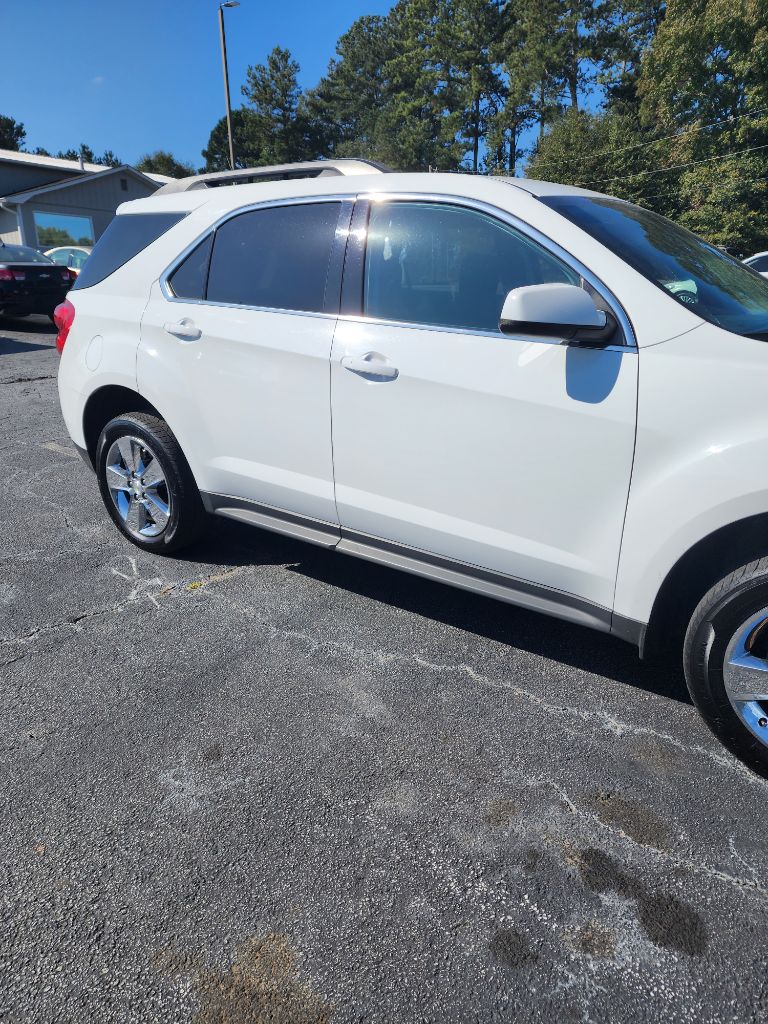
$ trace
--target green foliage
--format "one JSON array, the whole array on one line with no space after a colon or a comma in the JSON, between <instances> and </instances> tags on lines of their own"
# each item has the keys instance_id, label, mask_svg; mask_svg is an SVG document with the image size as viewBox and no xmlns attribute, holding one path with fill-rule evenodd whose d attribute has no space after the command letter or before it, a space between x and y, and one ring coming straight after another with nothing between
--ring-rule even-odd
<instances>
[{"instance_id":1,"label":"green foliage","mask_svg":"<svg viewBox=\"0 0 768 1024\"><path fill-rule=\"evenodd\" d=\"M638 88L646 121L677 134L657 153L668 167L677 168L656 178L663 178L663 189L653 200L673 205L682 223L716 243L747 251L768 246L768 4L754 0L670 0L665 18L644 61Z\"/></svg>"},{"instance_id":2,"label":"green foliage","mask_svg":"<svg viewBox=\"0 0 768 1024\"><path fill-rule=\"evenodd\" d=\"M527 172L528 177L587 187L596 191L606 192L637 202L646 187L644 173L655 166L652 148L645 145L638 121L630 115L612 111L596 114L571 109L563 115L538 145L528 165Z\"/></svg>"},{"instance_id":3,"label":"green foliage","mask_svg":"<svg viewBox=\"0 0 768 1024\"><path fill-rule=\"evenodd\" d=\"M309 136L309 125L299 103L301 92L298 83L299 66L287 49L275 47L268 56L266 65L258 64L247 68L247 84L241 89L249 106L249 115L246 119L250 151L257 153L257 164L279 164L311 158L314 154Z\"/></svg>"},{"instance_id":4,"label":"green foliage","mask_svg":"<svg viewBox=\"0 0 768 1024\"><path fill-rule=\"evenodd\" d=\"M187 177L195 174L195 168L190 164L179 161L168 151L159 150L142 156L136 165L136 169L140 171L165 175L175 178Z\"/></svg>"},{"instance_id":5,"label":"green foliage","mask_svg":"<svg viewBox=\"0 0 768 1024\"><path fill-rule=\"evenodd\" d=\"M82 143L78 149L71 148L66 150L60 151L55 154L56 158L77 161L82 159L83 163L100 164L105 166L116 167L122 165L122 161L111 150L107 150L100 156L96 156L93 149L86 144ZM35 152L40 155L51 155L46 151L38 148Z\"/></svg>"},{"instance_id":6,"label":"green foliage","mask_svg":"<svg viewBox=\"0 0 768 1024\"><path fill-rule=\"evenodd\" d=\"M18 151L22 149L26 135L26 131L24 125L20 122L15 121L12 117L0 115L0 149Z\"/></svg>"},{"instance_id":7,"label":"green foliage","mask_svg":"<svg viewBox=\"0 0 768 1024\"><path fill-rule=\"evenodd\" d=\"M77 244L75 240L66 229L51 226L45 227L38 225L36 231L39 245L47 248L51 248ZM90 241L86 244L92 244Z\"/></svg>"},{"instance_id":8,"label":"green foliage","mask_svg":"<svg viewBox=\"0 0 768 1024\"><path fill-rule=\"evenodd\" d=\"M238 168L255 166L267 162L262 159L256 139L256 128L252 125L253 113L246 107L232 109L232 127L235 164ZM203 170L210 172L230 170L226 118L222 117L216 124L210 134L207 147L201 152L205 162Z\"/></svg>"}]
</instances>

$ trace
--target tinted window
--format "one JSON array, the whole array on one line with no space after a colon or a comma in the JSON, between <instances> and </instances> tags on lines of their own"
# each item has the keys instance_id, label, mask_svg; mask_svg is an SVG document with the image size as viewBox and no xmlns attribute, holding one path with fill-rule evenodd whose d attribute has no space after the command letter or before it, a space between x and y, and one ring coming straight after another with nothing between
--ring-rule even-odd
<instances>
[{"instance_id":1,"label":"tinted window","mask_svg":"<svg viewBox=\"0 0 768 1024\"><path fill-rule=\"evenodd\" d=\"M49 258L38 251L30 247L0 244L0 263L4 264L15 263L49 263L53 262Z\"/></svg>"},{"instance_id":2,"label":"tinted window","mask_svg":"<svg viewBox=\"0 0 768 1024\"><path fill-rule=\"evenodd\" d=\"M738 334L768 338L768 282L736 260L668 219L622 200L576 196L545 197L542 202L553 208L599 241L645 277L679 302L688 306L703 319Z\"/></svg>"},{"instance_id":3,"label":"tinted window","mask_svg":"<svg viewBox=\"0 0 768 1024\"><path fill-rule=\"evenodd\" d=\"M324 310L326 283L341 204L331 202L275 207L241 214L225 222L216 232L210 266L207 295L208 301L281 309L320 312Z\"/></svg>"},{"instance_id":4,"label":"tinted window","mask_svg":"<svg viewBox=\"0 0 768 1024\"><path fill-rule=\"evenodd\" d=\"M74 284L73 289L86 288L102 281L148 246L185 216L183 213L151 213L149 214L128 214L115 216L104 233L97 242L91 254Z\"/></svg>"},{"instance_id":5,"label":"tinted window","mask_svg":"<svg viewBox=\"0 0 768 1024\"><path fill-rule=\"evenodd\" d=\"M209 234L186 258L173 273L169 280L169 284L174 295L181 298L200 300L204 299L213 239L213 235Z\"/></svg>"},{"instance_id":6,"label":"tinted window","mask_svg":"<svg viewBox=\"0 0 768 1024\"><path fill-rule=\"evenodd\" d=\"M748 264L750 268L760 273L768 271L768 255L751 260Z\"/></svg>"},{"instance_id":7,"label":"tinted window","mask_svg":"<svg viewBox=\"0 0 768 1024\"><path fill-rule=\"evenodd\" d=\"M502 305L509 290L520 286L552 282L580 284L580 277L543 249L508 226L481 213L447 205L390 202L372 204L368 233L364 293L364 314L381 319L497 332Z\"/></svg>"}]
</instances>

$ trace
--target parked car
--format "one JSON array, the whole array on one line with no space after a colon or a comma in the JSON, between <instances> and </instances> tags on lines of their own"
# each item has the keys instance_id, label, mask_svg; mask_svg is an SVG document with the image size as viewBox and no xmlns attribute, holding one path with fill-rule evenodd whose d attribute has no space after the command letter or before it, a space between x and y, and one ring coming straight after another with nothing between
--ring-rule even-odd
<instances>
[{"instance_id":1,"label":"parked car","mask_svg":"<svg viewBox=\"0 0 768 1024\"><path fill-rule=\"evenodd\" d=\"M57 313L61 406L70 435L95 471L106 509L120 531L140 549L170 554L199 537L207 513L263 527L611 633L638 646L642 656L673 651L698 709L722 742L754 769L768 774L768 423L768 282L679 226L631 203L564 185L497 177L383 173L356 162L328 162L248 173L251 184L237 184L238 174L177 182L121 207Z\"/></svg>"},{"instance_id":2,"label":"parked car","mask_svg":"<svg viewBox=\"0 0 768 1024\"><path fill-rule=\"evenodd\" d=\"M49 249L44 253L57 264L68 268L78 274L84 265L89 256L92 251L92 247L80 246L65 246Z\"/></svg>"},{"instance_id":3,"label":"parked car","mask_svg":"<svg viewBox=\"0 0 768 1024\"><path fill-rule=\"evenodd\" d=\"M31 313L40 313L52 317L56 306L62 302L77 276L69 269L57 266L46 256L31 247L0 243L0 316L25 316Z\"/></svg>"},{"instance_id":4,"label":"parked car","mask_svg":"<svg viewBox=\"0 0 768 1024\"><path fill-rule=\"evenodd\" d=\"M743 261L745 264L764 276L768 277L768 252L763 251L753 255Z\"/></svg>"}]
</instances>

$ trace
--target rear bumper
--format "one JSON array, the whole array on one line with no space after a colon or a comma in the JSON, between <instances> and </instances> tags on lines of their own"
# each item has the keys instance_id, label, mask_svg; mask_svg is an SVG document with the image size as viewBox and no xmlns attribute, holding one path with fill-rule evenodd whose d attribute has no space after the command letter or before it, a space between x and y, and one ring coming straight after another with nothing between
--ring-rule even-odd
<instances>
[{"instance_id":1,"label":"rear bumper","mask_svg":"<svg viewBox=\"0 0 768 1024\"><path fill-rule=\"evenodd\" d=\"M47 315L51 314L57 305L64 301L69 289L63 289L59 291L53 292L19 294L11 292L5 293L0 289L0 314L10 315L17 314L30 314L34 313Z\"/></svg>"}]
</instances>

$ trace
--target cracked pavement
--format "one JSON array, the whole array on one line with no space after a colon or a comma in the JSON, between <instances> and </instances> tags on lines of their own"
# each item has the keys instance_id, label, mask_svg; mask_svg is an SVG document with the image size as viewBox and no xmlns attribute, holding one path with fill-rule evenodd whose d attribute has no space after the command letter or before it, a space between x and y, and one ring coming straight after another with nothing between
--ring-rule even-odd
<instances>
[{"instance_id":1,"label":"cracked pavement","mask_svg":"<svg viewBox=\"0 0 768 1024\"><path fill-rule=\"evenodd\" d=\"M586 630L222 520L212 521L208 539L179 558L148 557L120 537L102 508L94 479L69 442L58 410L52 328L36 317L0 323L0 673L2 684L0 1022L52 1022L383 1022L762 1022L768 1018L768 881L766 877L768 785L731 758L701 723L674 671L641 664L629 646Z\"/></svg>"}]
</instances>

